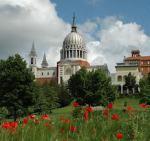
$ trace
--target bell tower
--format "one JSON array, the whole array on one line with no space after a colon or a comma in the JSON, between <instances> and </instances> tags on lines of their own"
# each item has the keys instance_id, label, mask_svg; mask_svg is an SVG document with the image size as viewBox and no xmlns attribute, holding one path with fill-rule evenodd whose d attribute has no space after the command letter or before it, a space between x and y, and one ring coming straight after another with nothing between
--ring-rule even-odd
<instances>
[{"instance_id":1,"label":"bell tower","mask_svg":"<svg viewBox=\"0 0 150 141\"><path fill-rule=\"evenodd\" d=\"M30 59L29 66L32 67L36 67L37 63L36 65L37 55L35 49L34 41L33 40L32 47L32 48L29 55Z\"/></svg>"}]
</instances>

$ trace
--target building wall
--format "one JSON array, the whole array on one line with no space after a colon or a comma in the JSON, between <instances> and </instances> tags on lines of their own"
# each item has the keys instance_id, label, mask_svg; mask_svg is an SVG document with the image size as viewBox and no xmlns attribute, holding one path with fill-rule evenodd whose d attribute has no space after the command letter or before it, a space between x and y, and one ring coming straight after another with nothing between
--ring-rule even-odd
<instances>
[{"instance_id":1,"label":"building wall","mask_svg":"<svg viewBox=\"0 0 150 141\"><path fill-rule=\"evenodd\" d=\"M139 83L139 81L142 77L141 73L139 72L138 67L119 67L117 68L116 69L116 73L112 75L112 84L117 85L124 85L125 83L125 75L126 77L129 73L130 71L132 75L136 77L136 81L138 85Z\"/></svg>"}]
</instances>

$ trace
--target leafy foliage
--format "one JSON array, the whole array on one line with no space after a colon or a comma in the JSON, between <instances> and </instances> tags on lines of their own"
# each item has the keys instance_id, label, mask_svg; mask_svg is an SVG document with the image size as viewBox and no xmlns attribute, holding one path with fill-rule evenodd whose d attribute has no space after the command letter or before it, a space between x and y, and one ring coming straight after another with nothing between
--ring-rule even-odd
<instances>
[{"instance_id":1,"label":"leafy foliage","mask_svg":"<svg viewBox=\"0 0 150 141\"><path fill-rule=\"evenodd\" d=\"M71 94L76 100L78 102L82 105L88 104L89 105L105 105L112 101L114 101L116 92L116 88L111 85L111 79L108 77L106 75L102 70L99 70L88 72L83 68L75 74L71 76L71 77L68 82L68 87Z\"/></svg>"},{"instance_id":2,"label":"leafy foliage","mask_svg":"<svg viewBox=\"0 0 150 141\"><path fill-rule=\"evenodd\" d=\"M0 60L0 107L6 107L9 112L10 115L14 117L14 120L16 120L17 116L24 114L27 110L29 106L33 105L35 101L34 100L34 92L33 94L34 89L34 85L33 80L34 80L34 76L30 70L26 67L26 62L17 54L14 56L9 57L7 60Z\"/></svg>"},{"instance_id":3,"label":"leafy foliage","mask_svg":"<svg viewBox=\"0 0 150 141\"><path fill-rule=\"evenodd\" d=\"M136 77L131 74L131 71L125 78L125 85L128 90L129 90L129 94L133 94L133 88L136 88L137 87L136 82Z\"/></svg>"},{"instance_id":4,"label":"leafy foliage","mask_svg":"<svg viewBox=\"0 0 150 141\"><path fill-rule=\"evenodd\" d=\"M140 101L141 103L145 103L150 105L150 72L147 77L146 75L143 79L140 80L140 88L141 92L140 90L141 94L141 98L142 97Z\"/></svg>"}]
</instances>

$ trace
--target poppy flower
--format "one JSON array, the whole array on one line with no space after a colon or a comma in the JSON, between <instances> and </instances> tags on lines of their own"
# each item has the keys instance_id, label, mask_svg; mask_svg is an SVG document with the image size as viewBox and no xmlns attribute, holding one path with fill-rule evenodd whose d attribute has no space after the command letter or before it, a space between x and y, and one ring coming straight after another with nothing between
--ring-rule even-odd
<instances>
[{"instance_id":1,"label":"poppy flower","mask_svg":"<svg viewBox=\"0 0 150 141\"><path fill-rule=\"evenodd\" d=\"M113 114L111 118L113 120L119 120L119 115L117 114Z\"/></svg>"},{"instance_id":2,"label":"poppy flower","mask_svg":"<svg viewBox=\"0 0 150 141\"><path fill-rule=\"evenodd\" d=\"M70 119L64 119L63 121L64 123L69 124L71 122Z\"/></svg>"},{"instance_id":3,"label":"poppy flower","mask_svg":"<svg viewBox=\"0 0 150 141\"><path fill-rule=\"evenodd\" d=\"M93 108L90 106L89 105L86 109L86 111L90 112L88 113L93 112Z\"/></svg>"},{"instance_id":4,"label":"poppy flower","mask_svg":"<svg viewBox=\"0 0 150 141\"><path fill-rule=\"evenodd\" d=\"M87 121L89 117L89 115L88 117L89 113L90 112L86 111L84 113L84 120Z\"/></svg>"},{"instance_id":5,"label":"poppy flower","mask_svg":"<svg viewBox=\"0 0 150 141\"><path fill-rule=\"evenodd\" d=\"M10 122L10 126L13 128L17 128L18 126L18 122L14 121L16 122Z\"/></svg>"},{"instance_id":6,"label":"poppy flower","mask_svg":"<svg viewBox=\"0 0 150 141\"><path fill-rule=\"evenodd\" d=\"M73 107L78 107L79 105L79 103L75 101L74 103L73 101Z\"/></svg>"},{"instance_id":7,"label":"poppy flower","mask_svg":"<svg viewBox=\"0 0 150 141\"><path fill-rule=\"evenodd\" d=\"M129 106L127 107L127 111L129 111L129 112L134 110L133 107Z\"/></svg>"},{"instance_id":8,"label":"poppy flower","mask_svg":"<svg viewBox=\"0 0 150 141\"><path fill-rule=\"evenodd\" d=\"M113 108L113 104L111 103L110 102L107 106L108 109L112 109Z\"/></svg>"},{"instance_id":9,"label":"poppy flower","mask_svg":"<svg viewBox=\"0 0 150 141\"><path fill-rule=\"evenodd\" d=\"M142 103L138 105L142 108L146 108L146 104L144 103Z\"/></svg>"},{"instance_id":10,"label":"poppy flower","mask_svg":"<svg viewBox=\"0 0 150 141\"><path fill-rule=\"evenodd\" d=\"M11 127L9 123L10 122L5 122L2 124L2 128L7 129L9 129Z\"/></svg>"},{"instance_id":11,"label":"poppy flower","mask_svg":"<svg viewBox=\"0 0 150 141\"><path fill-rule=\"evenodd\" d=\"M30 120L31 119L33 119L37 116L33 114L29 115Z\"/></svg>"},{"instance_id":12,"label":"poppy flower","mask_svg":"<svg viewBox=\"0 0 150 141\"><path fill-rule=\"evenodd\" d=\"M46 115L42 115L41 118L44 120L48 120L49 119L49 115L45 114Z\"/></svg>"},{"instance_id":13,"label":"poppy flower","mask_svg":"<svg viewBox=\"0 0 150 141\"><path fill-rule=\"evenodd\" d=\"M72 132L76 132L77 131L77 127L73 126L70 126L70 131Z\"/></svg>"},{"instance_id":14,"label":"poppy flower","mask_svg":"<svg viewBox=\"0 0 150 141\"><path fill-rule=\"evenodd\" d=\"M142 103L138 105L142 108L149 108L150 106L150 105L144 104L146 103Z\"/></svg>"},{"instance_id":15,"label":"poppy flower","mask_svg":"<svg viewBox=\"0 0 150 141\"><path fill-rule=\"evenodd\" d=\"M23 124L25 124L25 126L28 122L28 118L24 118L23 120Z\"/></svg>"},{"instance_id":16,"label":"poppy flower","mask_svg":"<svg viewBox=\"0 0 150 141\"><path fill-rule=\"evenodd\" d=\"M109 115L109 108L108 110L107 108L103 110L102 113L104 117L108 117Z\"/></svg>"},{"instance_id":17,"label":"poppy flower","mask_svg":"<svg viewBox=\"0 0 150 141\"><path fill-rule=\"evenodd\" d=\"M123 134L121 133L117 133L116 136L117 139L120 140L123 138Z\"/></svg>"}]
</instances>

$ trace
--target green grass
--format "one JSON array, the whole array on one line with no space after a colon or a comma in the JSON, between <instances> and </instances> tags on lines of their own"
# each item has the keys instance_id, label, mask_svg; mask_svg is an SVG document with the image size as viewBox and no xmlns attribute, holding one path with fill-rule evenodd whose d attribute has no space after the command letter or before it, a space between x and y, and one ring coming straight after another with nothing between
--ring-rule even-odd
<instances>
[{"instance_id":1,"label":"green grass","mask_svg":"<svg viewBox=\"0 0 150 141\"><path fill-rule=\"evenodd\" d=\"M66 107L53 110L51 115L50 116L50 120L40 120L39 124L34 123L31 119L28 124L23 128L22 129L22 125L20 122L19 126L15 132L11 132L7 130L0 128L0 141L117 141L116 134L120 131L123 135L123 139L120 141L149 141L150 137L149 131L150 127L149 118L150 120L150 111L149 109L145 109L139 108L139 104L138 99L130 98L123 98L125 99L120 99L116 100L114 104L114 108L110 111L109 116L106 118L103 116L101 111L93 112L95 113L90 113L88 121L84 121L83 115L82 113L81 117L77 118L76 119L71 116L73 109L72 105ZM123 106L125 101L126 101L128 106L131 106L136 110L131 112L127 113L122 112ZM115 113L119 115L119 120L115 121L111 119L111 115ZM74 132L69 131L70 127L70 126L74 126L78 129ZM70 123L65 123L66 119L69 119ZM47 124L48 122L48 126L44 126L46 122Z\"/></svg>"}]
</instances>

